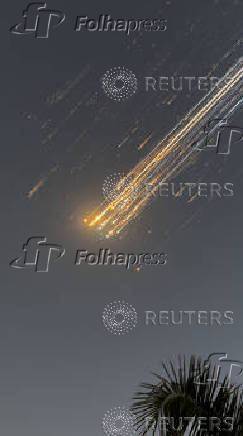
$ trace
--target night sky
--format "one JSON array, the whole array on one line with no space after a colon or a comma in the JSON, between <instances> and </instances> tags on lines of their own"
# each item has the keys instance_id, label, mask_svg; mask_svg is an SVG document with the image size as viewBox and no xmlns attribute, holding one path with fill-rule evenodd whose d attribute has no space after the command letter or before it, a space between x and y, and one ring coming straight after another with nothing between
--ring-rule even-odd
<instances>
[{"instance_id":1,"label":"night sky","mask_svg":"<svg viewBox=\"0 0 243 436\"><path fill-rule=\"evenodd\" d=\"M22 1L12 0L1 7L1 126L2 148L1 164L2 188L1 211L2 228L0 322L0 429L3 436L101 436L102 432L102 419L106 411L117 406L129 407L138 384L152 379L150 372L158 369L162 360L175 359L178 354L206 356L214 352L226 352L232 359L243 360L242 341L242 302L243 190L241 160L243 156L242 142L234 145L229 156L218 155L213 151L204 152L195 163L170 180L176 182L232 183L234 195L227 197L197 198L190 202L186 196L154 199L137 219L129 225L119 238L105 240L83 225L83 218L103 202L102 185L106 177L115 173L128 173L205 93L199 90L145 92L144 81L145 76L206 76L213 71L213 76L220 77L242 56L242 45L236 42L242 37L243 0L197 0L103 1L49 0L48 8L66 12L66 22L51 31L49 39L37 39L32 35L15 35L10 33L10 27L20 22L25 5ZM135 32L128 36L122 32L74 32L76 15L95 17L108 13L115 18L137 19L166 18L168 29L164 32ZM145 266L138 271L120 266L103 266L75 265L75 253L79 248L98 253L100 248L108 248L115 253L167 253L167 265ZM145 310L161 311L200 310L225 312L234 311L234 325L218 325L146 326L144 320ZM32 270L10 268L9 263L22 254L22 246L31 236L46 236L47 242L61 245L67 250L63 258L51 263L49 273L37 273ZM123 66L134 72L138 80L138 89L135 95L122 102L115 102L104 94L101 84L103 73L116 66ZM124 300L135 308L138 314L138 326L127 335L116 336L108 332L102 322L103 307L116 300ZM232 125L242 126L242 112L237 111L232 119ZM138 147L149 136L149 140L142 148Z\"/></svg>"}]
</instances>

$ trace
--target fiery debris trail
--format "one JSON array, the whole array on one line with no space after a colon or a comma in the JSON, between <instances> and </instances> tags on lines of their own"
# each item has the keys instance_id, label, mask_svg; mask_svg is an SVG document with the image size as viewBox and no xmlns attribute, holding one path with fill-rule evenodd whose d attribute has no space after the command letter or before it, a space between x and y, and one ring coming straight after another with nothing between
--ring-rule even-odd
<instances>
[{"instance_id":1,"label":"fiery debris trail","mask_svg":"<svg viewBox=\"0 0 243 436\"><path fill-rule=\"evenodd\" d=\"M228 119L240 105L242 98L243 58L240 58L236 64L227 72L214 89L204 96L201 101L190 110L185 116L172 130L166 137L162 139L152 151L127 174L115 188L115 193L114 198L107 206L103 203L100 207L92 216L85 218L84 222L90 227L102 230L107 238L118 234L142 211L157 188L159 183L168 179L172 174L177 172L183 165L186 160L191 159L192 164L195 160L195 149L192 144L201 144L204 138L204 128L208 121L214 119Z\"/></svg>"}]
</instances>

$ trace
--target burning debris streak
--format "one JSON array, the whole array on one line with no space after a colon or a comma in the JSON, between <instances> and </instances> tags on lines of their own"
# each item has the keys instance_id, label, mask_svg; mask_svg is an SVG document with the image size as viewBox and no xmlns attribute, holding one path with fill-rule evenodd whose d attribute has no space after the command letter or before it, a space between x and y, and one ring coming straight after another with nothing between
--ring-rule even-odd
<instances>
[{"instance_id":1,"label":"burning debris streak","mask_svg":"<svg viewBox=\"0 0 243 436\"><path fill-rule=\"evenodd\" d=\"M27 192L27 197L30 199L38 192L41 187L43 187L47 179L48 178L44 177L40 179L33 188L32 187L28 193Z\"/></svg>"},{"instance_id":2,"label":"burning debris streak","mask_svg":"<svg viewBox=\"0 0 243 436\"><path fill-rule=\"evenodd\" d=\"M47 176L45 176L41 177L39 181L28 191L27 196L28 199L32 199L39 191L45 184L47 181L50 175L54 173L58 170L58 165L56 165L50 170Z\"/></svg>"},{"instance_id":3,"label":"burning debris streak","mask_svg":"<svg viewBox=\"0 0 243 436\"><path fill-rule=\"evenodd\" d=\"M138 150L140 150L144 148L144 147L149 141L152 137L152 134L149 135L149 136L144 139L142 143L137 146Z\"/></svg>"},{"instance_id":4,"label":"burning debris streak","mask_svg":"<svg viewBox=\"0 0 243 436\"><path fill-rule=\"evenodd\" d=\"M119 234L132 220L138 216L147 204L160 182L166 181L172 174L176 174L186 161L190 160L195 161L195 143L198 146L202 144L204 137L204 127L211 119L228 119L240 105L242 101L243 58L240 58L237 63L233 66L210 92L202 98L200 102L191 109L185 116L172 130L166 137L159 141L155 148L125 176L115 188L115 193L114 198L108 205L103 203L96 213L89 217L85 218L85 224L92 228L96 228L104 233L107 238Z\"/></svg>"}]
</instances>

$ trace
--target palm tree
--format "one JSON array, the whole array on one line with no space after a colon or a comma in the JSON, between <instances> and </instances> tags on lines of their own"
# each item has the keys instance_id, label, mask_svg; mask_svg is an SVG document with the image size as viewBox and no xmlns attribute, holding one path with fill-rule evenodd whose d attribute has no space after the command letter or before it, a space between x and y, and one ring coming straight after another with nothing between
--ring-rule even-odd
<instances>
[{"instance_id":1,"label":"palm tree","mask_svg":"<svg viewBox=\"0 0 243 436\"><path fill-rule=\"evenodd\" d=\"M140 436L144 436L148 433L153 435L158 434L162 436L200 435L221 436L243 436L243 408L242 401L243 397L241 386L233 386L226 376L220 385L216 366L208 361L204 361L200 358L192 355L188 365L186 359L179 356L177 366L172 360L168 363L162 362L162 374L153 374L156 379L155 383L142 383L140 387L142 391L135 393L134 400L131 410L135 418L135 426ZM204 417L204 424L198 427L199 417ZM189 423L186 417L195 417ZM201 429L206 428L207 422L207 431Z\"/></svg>"}]
</instances>

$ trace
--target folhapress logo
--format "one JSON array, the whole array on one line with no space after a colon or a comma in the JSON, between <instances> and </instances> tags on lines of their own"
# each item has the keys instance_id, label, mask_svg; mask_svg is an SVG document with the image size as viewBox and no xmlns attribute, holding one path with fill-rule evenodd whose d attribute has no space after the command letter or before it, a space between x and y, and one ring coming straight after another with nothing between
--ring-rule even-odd
<instances>
[{"instance_id":1,"label":"folhapress logo","mask_svg":"<svg viewBox=\"0 0 243 436\"><path fill-rule=\"evenodd\" d=\"M79 15L75 17L75 21L72 28L74 31L79 33L86 32L121 32L127 36L131 35L135 32L164 32L167 28L167 20L160 18L145 19L123 18L114 18L110 15L101 14L97 17L89 17L86 15ZM29 4L23 12L23 21L20 23L10 28L11 32L18 35L34 34L36 38L48 38L51 27L55 28L62 24L65 19L65 13L59 10L55 10L47 9L47 4L44 2L34 2Z\"/></svg>"},{"instance_id":2,"label":"folhapress logo","mask_svg":"<svg viewBox=\"0 0 243 436\"><path fill-rule=\"evenodd\" d=\"M46 237L30 237L27 241L23 246L23 250L24 252L22 256L15 259L10 263L10 266L17 269L32 269L36 272L48 272L50 264L52 257L55 261L64 256L65 250L62 246L55 244L47 244L46 241L47 241Z\"/></svg>"},{"instance_id":3,"label":"folhapress logo","mask_svg":"<svg viewBox=\"0 0 243 436\"><path fill-rule=\"evenodd\" d=\"M205 133L204 143L201 146L200 143L195 148L195 150L216 150L216 154L229 155L231 151L231 146L236 143L238 143L243 140L243 131L242 127L230 125L226 119L213 119L208 122L204 129ZM211 143L213 135L216 138Z\"/></svg>"},{"instance_id":4,"label":"folhapress logo","mask_svg":"<svg viewBox=\"0 0 243 436\"><path fill-rule=\"evenodd\" d=\"M100 248L97 253L91 252L85 249L79 249L74 252L74 265L79 266L83 264L90 266L109 266L113 265L118 267L120 266L125 267L127 271L131 268L138 272L143 266L154 265L159 265L164 266L167 262L167 255L164 253L141 253L137 254L133 253L112 253L109 248ZM48 272L51 259L55 261L64 256L65 250L62 245L56 244L46 244L47 238L43 236L39 237L35 236L29 238L23 246L24 255L10 262L10 266L17 269L32 269L36 272Z\"/></svg>"},{"instance_id":5,"label":"folhapress logo","mask_svg":"<svg viewBox=\"0 0 243 436\"><path fill-rule=\"evenodd\" d=\"M209 355L207 359L204 363L204 367L205 377L203 381L200 373L195 375L195 379L194 383L198 385L205 384L209 384L213 382L217 382L219 388L225 389L233 386L241 381L242 383L243 367L243 362L239 360L229 359L227 353L217 352ZM213 375L211 377L209 371L212 363L214 364L216 369ZM237 379L240 375L241 380ZM216 365L215 361L216 359ZM209 376L209 378L206 377Z\"/></svg>"},{"instance_id":6,"label":"folhapress logo","mask_svg":"<svg viewBox=\"0 0 243 436\"><path fill-rule=\"evenodd\" d=\"M78 16L76 21L75 30L79 32L85 30L91 32L96 32L94 31L103 32L122 32L128 35L132 34L134 32L163 32L167 30L167 20L159 18L148 19L120 18L114 18L110 15L101 14L99 17L93 18L86 16Z\"/></svg>"},{"instance_id":7,"label":"folhapress logo","mask_svg":"<svg viewBox=\"0 0 243 436\"><path fill-rule=\"evenodd\" d=\"M34 34L35 38L43 38L45 39L49 37L51 27L56 28L65 21L65 15L62 11L56 10L47 9L47 4L42 2L37 2L35 3L30 3L27 7L23 12L23 20L21 23L17 24L10 28L11 32L18 35L23 35Z\"/></svg>"}]
</instances>

